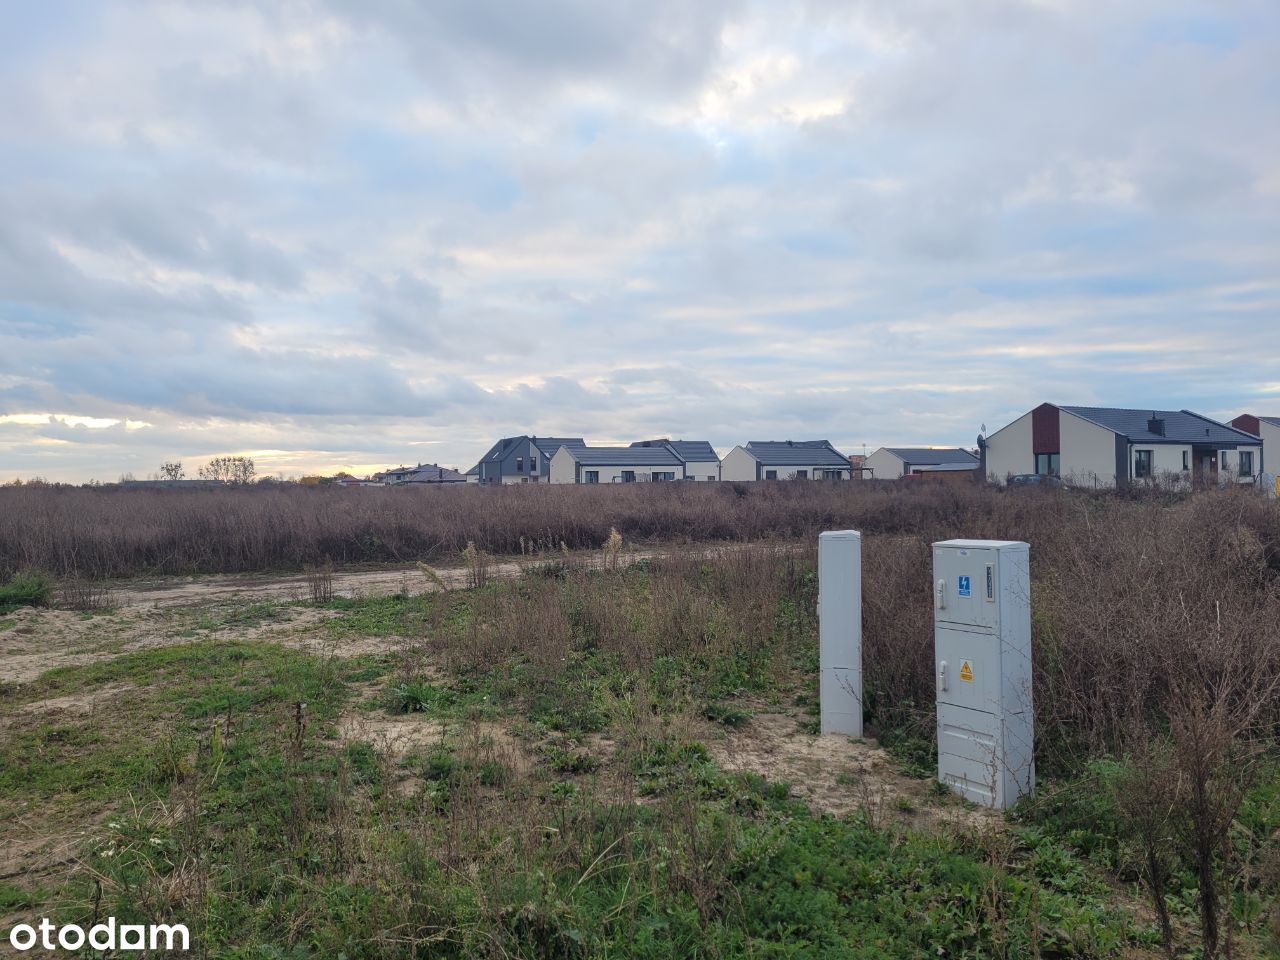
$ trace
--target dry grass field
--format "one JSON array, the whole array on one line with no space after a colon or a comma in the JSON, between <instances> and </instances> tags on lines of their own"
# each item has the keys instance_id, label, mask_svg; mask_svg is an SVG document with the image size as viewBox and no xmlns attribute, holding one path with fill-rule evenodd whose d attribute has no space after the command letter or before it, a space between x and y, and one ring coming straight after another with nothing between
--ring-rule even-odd
<instances>
[{"instance_id":1,"label":"dry grass field","mask_svg":"<svg viewBox=\"0 0 1280 960\"><path fill-rule=\"evenodd\" d=\"M1273 957L1280 946L1280 507L1241 491L1126 498L970 490L774 484L619 489L150 491L0 490L0 564L17 584L0 620L0 923L46 915L79 924L103 916L189 924L197 955L222 958L397 957ZM1004 817L973 808L934 787L930 542L957 535L1022 539L1032 543L1038 793ZM867 741L817 736L816 531L847 526L863 529Z\"/></svg>"}]
</instances>

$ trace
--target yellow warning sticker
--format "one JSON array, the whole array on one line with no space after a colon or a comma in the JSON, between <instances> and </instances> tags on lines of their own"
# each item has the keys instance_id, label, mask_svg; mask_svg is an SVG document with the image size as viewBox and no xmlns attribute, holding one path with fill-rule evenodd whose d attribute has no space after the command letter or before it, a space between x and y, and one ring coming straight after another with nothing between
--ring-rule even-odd
<instances>
[{"instance_id":1,"label":"yellow warning sticker","mask_svg":"<svg viewBox=\"0 0 1280 960\"><path fill-rule=\"evenodd\" d=\"M959 673L960 680L967 682L973 682L974 678L974 673L969 660L964 660Z\"/></svg>"}]
</instances>

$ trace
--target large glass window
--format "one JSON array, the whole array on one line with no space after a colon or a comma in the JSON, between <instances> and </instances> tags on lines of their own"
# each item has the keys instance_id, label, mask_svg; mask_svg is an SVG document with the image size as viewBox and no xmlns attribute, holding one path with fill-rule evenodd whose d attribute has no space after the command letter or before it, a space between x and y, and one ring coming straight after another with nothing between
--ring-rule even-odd
<instances>
[{"instance_id":1,"label":"large glass window","mask_svg":"<svg viewBox=\"0 0 1280 960\"><path fill-rule=\"evenodd\" d=\"M808 479L808 473L807 469L798 469L794 475L796 479Z\"/></svg>"},{"instance_id":2,"label":"large glass window","mask_svg":"<svg viewBox=\"0 0 1280 960\"><path fill-rule=\"evenodd\" d=\"M1042 453L1035 456L1035 470L1036 474L1044 476L1060 476L1060 453Z\"/></svg>"},{"instance_id":3,"label":"large glass window","mask_svg":"<svg viewBox=\"0 0 1280 960\"><path fill-rule=\"evenodd\" d=\"M515 463L515 472L522 473L523 471L524 457L517 457Z\"/></svg>"},{"instance_id":4,"label":"large glass window","mask_svg":"<svg viewBox=\"0 0 1280 960\"><path fill-rule=\"evenodd\" d=\"M765 480L776 480L778 476L776 469L765 470Z\"/></svg>"},{"instance_id":5,"label":"large glass window","mask_svg":"<svg viewBox=\"0 0 1280 960\"><path fill-rule=\"evenodd\" d=\"M621 474L623 484L624 483L633 483L636 479L636 475L634 471L624 470Z\"/></svg>"},{"instance_id":6,"label":"large glass window","mask_svg":"<svg viewBox=\"0 0 1280 960\"><path fill-rule=\"evenodd\" d=\"M599 482L599 470L589 470L584 472L584 483L595 484Z\"/></svg>"},{"instance_id":7,"label":"large glass window","mask_svg":"<svg viewBox=\"0 0 1280 960\"><path fill-rule=\"evenodd\" d=\"M1152 464L1153 450L1134 450L1134 477L1140 479L1152 477Z\"/></svg>"},{"instance_id":8,"label":"large glass window","mask_svg":"<svg viewBox=\"0 0 1280 960\"><path fill-rule=\"evenodd\" d=\"M1239 476L1253 476L1253 451L1239 451Z\"/></svg>"}]
</instances>

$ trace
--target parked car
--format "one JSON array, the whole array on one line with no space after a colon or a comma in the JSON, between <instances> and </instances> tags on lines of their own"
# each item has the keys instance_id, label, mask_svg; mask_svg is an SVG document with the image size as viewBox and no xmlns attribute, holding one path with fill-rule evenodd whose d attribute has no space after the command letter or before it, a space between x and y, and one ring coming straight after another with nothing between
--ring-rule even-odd
<instances>
[{"instance_id":1,"label":"parked car","mask_svg":"<svg viewBox=\"0 0 1280 960\"><path fill-rule=\"evenodd\" d=\"M1008 487L1038 487L1044 489L1062 489L1066 486L1060 477L1042 474L1021 474L1008 477Z\"/></svg>"}]
</instances>

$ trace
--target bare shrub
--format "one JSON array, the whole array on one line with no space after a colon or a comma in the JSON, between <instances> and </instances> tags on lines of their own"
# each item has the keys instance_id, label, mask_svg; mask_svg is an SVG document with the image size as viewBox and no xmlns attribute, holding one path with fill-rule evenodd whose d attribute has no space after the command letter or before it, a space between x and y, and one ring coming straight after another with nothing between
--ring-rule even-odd
<instances>
[{"instance_id":1,"label":"bare shrub","mask_svg":"<svg viewBox=\"0 0 1280 960\"><path fill-rule=\"evenodd\" d=\"M1076 525L1071 539L1059 540L1036 587L1037 724L1046 732L1041 753L1051 766L1068 773L1085 757L1110 753L1128 758L1132 768L1120 807L1129 834L1146 850L1146 880L1163 925L1163 888L1170 837L1176 838L1177 853L1196 874L1204 957L1214 958L1228 948L1222 891L1236 888L1249 865L1233 854L1230 832L1245 796L1256 783L1267 751L1274 751L1280 700L1280 592L1270 558L1275 547L1274 518L1253 499L1233 493L1212 493L1170 507L1148 500Z\"/></svg>"},{"instance_id":2,"label":"bare shrub","mask_svg":"<svg viewBox=\"0 0 1280 960\"><path fill-rule=\"evenodd\" d=\"M306 581L309 595L311 602L318 605L332 602L334 595L333 568L332 562L328 562L318 567L309 567L305 572Z\"/></svg>"},{"instance_id":3,"label":"bare shrub","mask_svg":"<svg viewBox=\"0 0 1280 960\"><path fill-rule=\"evenodd\" d=\"M483 550L478 549L473 541L468 541L466 547L460 552L467 570L469 587L476 588L485 586L489 580L490 559Z\"/></svg>"},{"instance_id":4,"label":"bare shrub","mask_svg":"<svg viewBox=\"0 0 1280 960\"><path fill-rule=\"evenodd\" d=\"M59 583L57 593L57 606L65 609L86 612L108 609L112 606L113 591L109 585L101 582L80 578L71 578Z\"/></svg>"},{"instance_id":5,"label":"bare shrub","mask_svg":"<svg viewBox=\"0 0 1280 960\"><path fill-rule=\"evenodd\" d=\"M244 572L318 565L330 557L336 566L369 562L437 561L456 558L469 542L489 555L520 555L522 537L526 556L602 548L614 529L627 543L682 542L741 542L816 536L819 530L851 526L870 534L920 536L1056 531L1072 497L1021 496L977 488L910 488L874 482L797 484L637 484L580 486L514 485L498 488L418 488L310 486L252 484L211 489L28 486L0 488L0 575L28 566L98 579L136 575Z\"/></svg>"}]
</instances>

